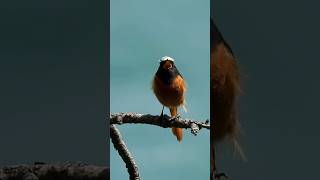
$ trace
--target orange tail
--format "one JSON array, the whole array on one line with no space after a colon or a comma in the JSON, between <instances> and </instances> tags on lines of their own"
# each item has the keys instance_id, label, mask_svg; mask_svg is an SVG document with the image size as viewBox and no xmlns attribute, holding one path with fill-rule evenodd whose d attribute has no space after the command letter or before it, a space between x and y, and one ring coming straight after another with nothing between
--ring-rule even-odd
<instances>
[{"instance_id":1,"label":"orange tail","mask_svg":"<svg viewBox=\"0 0 320 180\"><path fill-rule=\"evenodd\" d=\"M183 132L181 128L177 128L173 127L172 130L173 133L176 137L179 142L181 141L183 136Z\"/></svg>"},{"instance_id":2,"label":"orange tail","mask_svg":"<svg viewBox=\"0 0 320 180\"><path fill-rule=\"evenodd\" d=\"M179 142L182 140L183 134L182 128L177 128L173 127L172 130L172 132L176 137ZM170 110L171 115L172 119L174 117L176 117L177 113L177 108L175 107L173 108L169 108Z\"/></svg>"}]
</instances>

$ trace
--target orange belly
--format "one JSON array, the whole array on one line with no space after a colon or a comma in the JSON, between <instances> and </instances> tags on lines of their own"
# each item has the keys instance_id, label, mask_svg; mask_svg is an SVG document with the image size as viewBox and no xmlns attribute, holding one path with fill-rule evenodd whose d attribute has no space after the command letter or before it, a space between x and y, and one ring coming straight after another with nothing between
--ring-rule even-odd
<instances>
[{"instance_id":1,"label":"orange belly","mask_svg":"<svg viewBox=\"0 0 320 180\"><path fill-rule=\"evenodd\" d=\"M224 44L218 44L211 49L211 110L212 118L215 125L212 128L214 133L212 141L216 142L221 140L227 136L236 137L238 133L238 119L237 119L235 103L239 92L239 74L237 64L234 57L230 53L227 49Z\"/></svg>"},{"instance_id":2,"label":"orange belly","mask_svg":"<svg viewBox=\"0 0 320 180\"><path fill-rule=\"evenodd\" d=\"M163 83L161 79L159 77L155 76L155 77L152 84L152 88L155 95L161 104L167 107L177 107L183 104L184 103L184 99L185 85L183 80L181 76L177 76L172 82L173 83L167 84Z\"/></svg>"}]
</instances>

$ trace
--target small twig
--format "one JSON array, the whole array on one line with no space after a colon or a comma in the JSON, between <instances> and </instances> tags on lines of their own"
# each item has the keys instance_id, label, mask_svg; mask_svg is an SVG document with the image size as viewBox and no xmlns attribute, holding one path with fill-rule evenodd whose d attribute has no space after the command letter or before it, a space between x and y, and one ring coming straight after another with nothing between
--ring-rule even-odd
<instances>
[{"instance_id":1,"label":"small twig","mask_svg":"<svg viewBox=\"0 0 320 180\"><path fill-rule=\"evenodd\" d=\"M164 115L161 119L159 115L142 114L134 113L114 113L110 115L110 124L119 124L119 125L127 123L143 124L147 124L159 126L165 128L173 127L182 128L190 128L192 134L197 135L200 129L204 128L206 129L210 129L210 125L209 120L204 121L206 122L201 122L189 119L183 119L179 118L173 119L170 116Z\"/></svg>"},{"instance_id":2,"label":"small twig","mask_svg":"<svg viewBox=\"0 0 320 180\"><path fill-rule=\"evenodd\" d=\"M125 163L128 170L129 176L130 176L130 180L140 180L139 174L138 172L138 168L131 154L125 144L118 129L114 126L116 125L110 125L110 137L115 148L118 152L121 157Z\"/></svg>"}]
</instances>

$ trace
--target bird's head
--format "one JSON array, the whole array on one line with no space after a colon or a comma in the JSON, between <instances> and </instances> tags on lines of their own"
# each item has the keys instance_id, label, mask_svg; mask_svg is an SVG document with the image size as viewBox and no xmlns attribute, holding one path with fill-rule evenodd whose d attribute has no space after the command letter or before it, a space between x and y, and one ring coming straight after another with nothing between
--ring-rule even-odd
<instances>
[{"instance_id":1,"label":"bird's head","mask_svg":"<svg viewBox=\"0 0 320 180\"><path fill-rule=\"evenodd\" d=\"M164 69L162 70L168 71L173 70L171 69L175 68L174 61L174 59L168 56L166 56L162 57L159 61L160 63L160 67Z\"/></svg>"},{"instance_id":2,"label":"bird's head","mask_svg":"<svg viewBox=\"0 0 320 180\"><path fill-rule=\"evenodd\" d=\"M159 67L156 73L156 76L163 80L166 84L170 84L170 83L175 77L180 76L182 77L174 63L174 59L168 56L163 56L159 61Z\"/></svg>"}]
</instances>

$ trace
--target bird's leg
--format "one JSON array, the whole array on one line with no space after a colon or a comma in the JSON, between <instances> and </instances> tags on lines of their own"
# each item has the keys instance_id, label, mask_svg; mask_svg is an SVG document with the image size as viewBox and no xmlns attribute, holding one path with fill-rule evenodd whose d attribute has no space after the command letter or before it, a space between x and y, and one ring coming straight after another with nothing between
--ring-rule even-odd
<instances>
[{"instance_id":1,"label":"bird's leg","mask_svg":"<svg viewBox=\"0 0 320 180\"><path fill-rule=\"evenodd\" d=\"M164 106L163 106L160 116L161 120L163 117Z\"/></svg>"},{"instance_id":2,"label":"bird's leg","mask_svg":"<svg viewBox=\"0 0 320 180\"><path fill-rule=\"evenodd\" d=\"M161 113L159 117L160 121L160 125L163 125L163 121L164 115L163 113L164 109L164 105L161 112Z\"/></svg>"}]
</instances>

